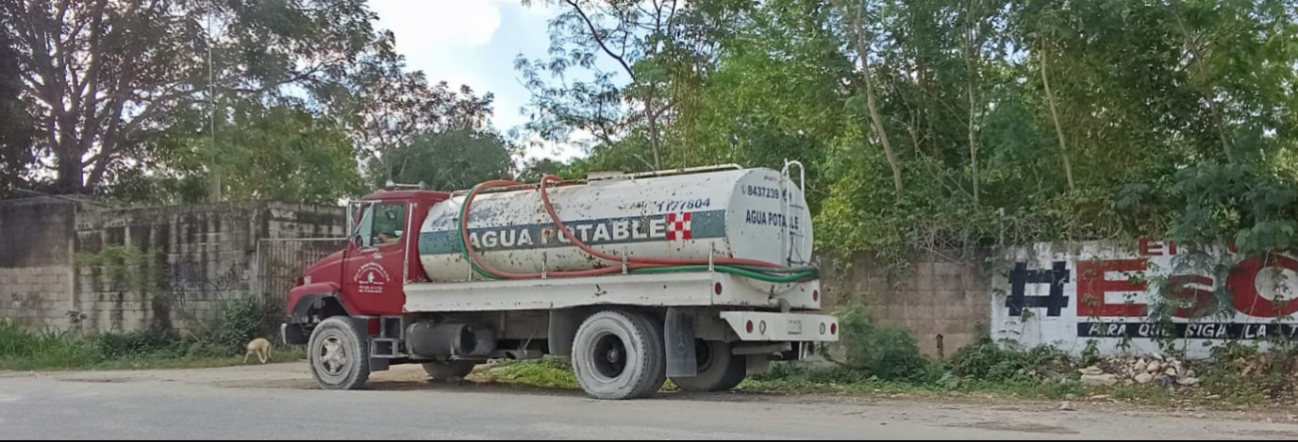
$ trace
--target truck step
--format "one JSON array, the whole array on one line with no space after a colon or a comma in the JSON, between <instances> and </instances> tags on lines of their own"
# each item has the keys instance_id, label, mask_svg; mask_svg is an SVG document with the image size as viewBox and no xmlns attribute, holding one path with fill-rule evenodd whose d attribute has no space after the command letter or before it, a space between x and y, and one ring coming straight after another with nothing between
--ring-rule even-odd
<instances>
[{"instance_id":1,"label":"truck step","mask_svg":"<svg viewBox=\"0 0 1298 442\"><path fill-rule=\"evenodd\" d=\"M370 357L375 358L388 358L388 359L400 357L399 348L400 339L391 338L375 337L371 339L371 353Z\"/></svg>"}]
</instances>

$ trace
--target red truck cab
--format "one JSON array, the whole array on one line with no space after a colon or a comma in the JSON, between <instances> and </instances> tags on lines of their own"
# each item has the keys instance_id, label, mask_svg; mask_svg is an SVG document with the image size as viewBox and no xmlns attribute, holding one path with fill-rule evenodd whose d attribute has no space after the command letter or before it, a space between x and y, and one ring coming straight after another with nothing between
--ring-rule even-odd
<instances>
[{"instance_id":1,"label":"red truck cab","mask_svg":"<svg viewBox=\"0 0 1298 442\"><path fill-rule=\"evenodd\" d=\"M288 294L287 304L290 322L283 327L282 336L286 344L306 344L308 336L297 324L316 322L330 316L343 315L360 318L402 314L405 298L403 287L406 282L423 282L428 280L419 259L419 231L430 207L451 197L449 192L418 190L379 190L349 204L347 214L349 232L345 248L327 256L305 270Z\"/></svg>"}]
</instances>

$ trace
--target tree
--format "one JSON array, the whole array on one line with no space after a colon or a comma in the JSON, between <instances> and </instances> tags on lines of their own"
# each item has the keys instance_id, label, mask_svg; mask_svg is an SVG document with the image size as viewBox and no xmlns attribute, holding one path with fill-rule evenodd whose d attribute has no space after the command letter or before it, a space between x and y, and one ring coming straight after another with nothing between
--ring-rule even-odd
<instances>
[{"instance_id":1,"label":"tree","mask_svg":"<svg viewBox=\"0 0 1298 442\"><path fill-rule=\"evenodd\" d=\"M220 120L217 127L228 128L214 141L185 129L189 126L207 124L200 120L187 125L178 125L154 138L161 144L155 149L167 153L121 173L116 184L104 192L107 196L126 202L168 204L201 202L212 193L212 173L220 173L221 194L232 201L267 200L333 205L341 199L359 194L364 188L353 146L342 124L326 117L312 114L303 104L286 103L267 105L254 100L223 102L222 107L229 110L227 119ZM219 150L223 154L213 160L207 153Z\"/></svg>"},{"instance_id":2,"label":"tree","mask_svg":"<svg viewBox=\"0 0 1298 442\"><path fill-rule=\"evenodd\" d=\"M13 18L4 25L15 35L24 95L30 98L40 134L36 144L44 156L52 157L59 191L77 193L102 185L114 169L142 152L134 151L172 124L170 116L215 100L222 94L259 97L285 95L290 84L328 102L347 89L343 83L358 59L386 43L370 28L375 16L362 1L269 1L231 0L204 2L173 0L141 1L0 0L0 15Z\"/></svg>"},{"instance_id":3,"label":"tree","mask_svg":"<svg viewBox=\"0 0 1298 442\"><path fill-rule=\"evenodd\" d=\"M1298 244L1292 217L1298 206L1289 189L1298 185L1298 92L1298 9L1285 0L1136 2L1117 0L1062 2L1011 0L793 0L688 2L664 26L627 31L667 2L573 1L565 19L553 22L554 58L521 69L534 88L534 128L585 128L600 140L577 167L626 169L735 162L749 166L780 167L783 158L796 158L808 165L810 207L816 212L820 245L843 252L870 251L903 260L915 251L1053 240L1105 239L1156 235L1201 239L1232 237L1252 251ZM582 83L569 74L602 59L617 67L624 46L633 58L620 71L635 75L625 88L602 76ZM661 112L654 131L647 122L646 96L630 92L651 90ZM559 73L570 82L545 87L533 73Z\"/></svg>"},{"instance_id":4,"label":"tree","mask_svg":"<svg viewBox=\"0 0 1298 442\"><path fill-rule=\"evenodd\" d=\"M461 86L458 93L445 82L430 86L422 71L407 72L404 57L393 50L394 36L386 32L381 40L385 43L376 47L376 53L361 60L350 82L354 91L343 95L334 113L345 116L351 134L363 154L377 156L386 148L410 143L413 136L430 131L443 131L463 129L481 130L486 128L493 113L493 96L490 92L478 98L468 86Z\"/></svg>"},{"instance_id":5,"label":"tree","mask_svg":"<svg viewBox=\"0 0 1298 442\"><path fill-rule=\"evenodd\" d=\"M0 123L0 163L0 199L9 197L11 190L24 182L24 174L35 160L31 149L34 132L31 119L21 98L22 85L19 79L19 66L16 52L12 48L12 39L5 26L0 26Z\"/></svg>"},{"instance_id":6,"label":"tree","mask_svg":"<svg viewBox=\"0 0 1298 442\"><path fill-rule=\"evenodd\" d=\"M857 54L857 61L861 66L862 87L866 96L866 106L874 134L878 139L884 150L893 173L893 182L897 198L901 200L903 191L902 176L898 158L888 138L888 130L878 109L876 102L876 79L871 67L871 54L870 47L872 38L867 32L864 24L867 11L867 3L863 1L859 7L851 7L852 11L846 13L851 17L854 44Z\"/></svg>"},{"instance_id":7,"label":"tree","mask_svg":"<svg viewBox=\"0 0 1298 442\"><path fill-rule=\"evenodd\" d=\"M428 132L415 136L409 144L397 146L386 151L384 163L372 162L368 172L369 181L377 186L383 186L389 179L399 184L414 184L422 182L427 188L437 190L456 190L467 189L481 182L496 179L507 179L511 177L511 151L503 138L496 133L463 129L444 132Z\"/></svg>"},{"instance_id":8,"label":"tree","mask_svg":"<svg viewBox=\"0 0 1298 442\"><path fill-rule=\"evenodd\" d=\"M692 56L691 48L681 43L693 29L681 25L684 18L690 15L688 2L675 0L652 0L644 3L612 0L546 0L546 4L559 4L564 11L551 21L551 59L531 61L520 55L515 64L532 93L532 118L527 127L549 139L569 137L575 130L588 132L606 146L625 136L640 136L647 140L650 156L637 158L651 169L664 168L663 126L670 123L674 102L668 89L678 60ZM574 69L587 70L592 76L587 80L574 79ZM597 66L597 60L607 60L616 66L614 71L606 71ZM614 83L621 74L630 81L625 87ZM546 74L559 83L553 86L544 78ZM530 5L533 0L523 0L523 5Z\"/></svg>"},{"instance_id":9,"label":"tree","mask_svg":"<svg viewBox=\"0 0 1298 442\"><path fill-rule=\"evenodd\" d=\"M525 182L537 182L546 175L551 175L562 176L569 171L570 165L563 162L547 158L543 158L530 161L525 164L517 175L516 179Z\"/></svg>"}]
</instances>

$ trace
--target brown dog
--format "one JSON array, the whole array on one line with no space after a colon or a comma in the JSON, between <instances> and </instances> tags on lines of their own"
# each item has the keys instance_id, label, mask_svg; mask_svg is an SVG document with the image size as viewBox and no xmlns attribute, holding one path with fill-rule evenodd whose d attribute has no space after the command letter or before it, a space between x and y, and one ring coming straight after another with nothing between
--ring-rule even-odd
<instances>
[{"instance_id":1,"label":"brown dog","mask_svg":"<svg viewBox=\"0 0 1298 442\"><path fill-rule=\"evenodd\" d=\"M267 339L261 338L256 338L249 342L246 346L247 351L245 355L244 363L247 363L249 356L255 353L257 356L260 363L265 364L271 359L271 353L272 345Z\"/></svg>"}]
</instances>

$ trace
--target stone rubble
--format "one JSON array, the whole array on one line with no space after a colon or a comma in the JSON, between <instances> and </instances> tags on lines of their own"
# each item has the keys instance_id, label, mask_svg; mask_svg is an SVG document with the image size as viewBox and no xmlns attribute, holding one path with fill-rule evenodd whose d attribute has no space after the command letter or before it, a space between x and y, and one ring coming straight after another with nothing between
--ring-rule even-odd
<instances>
[{"instance_id":1,"label":"stone rubble","mask_svg":"<svg viewBox=\"0 0 1298 442\"><path fill-rule=\"evenodd\" d=\"M1147 356L1112 357L1107 358L1099 364L1079 369L1081 383L1093 386L1108 386L1122 383L1127 385L1156 383L1165 386L1177 385L1182 386L1195 386L1201 382L1196 373L1185 360L1154 354Z\"/></svg>"}]
</instances>

